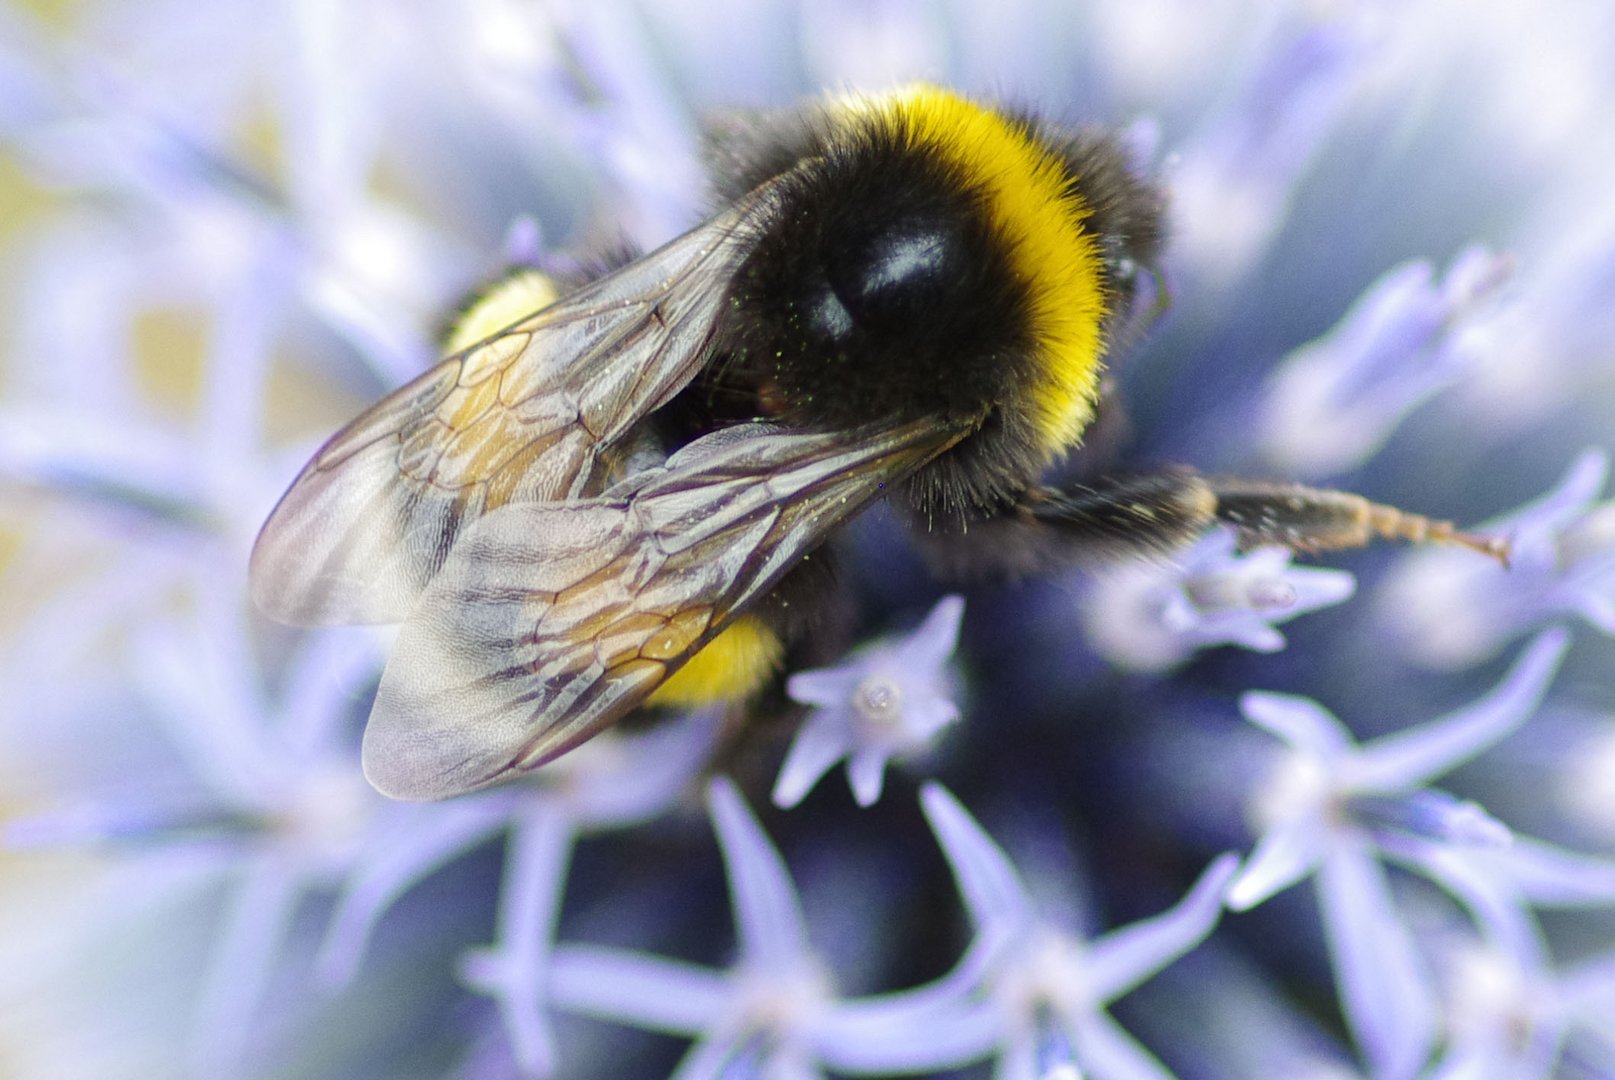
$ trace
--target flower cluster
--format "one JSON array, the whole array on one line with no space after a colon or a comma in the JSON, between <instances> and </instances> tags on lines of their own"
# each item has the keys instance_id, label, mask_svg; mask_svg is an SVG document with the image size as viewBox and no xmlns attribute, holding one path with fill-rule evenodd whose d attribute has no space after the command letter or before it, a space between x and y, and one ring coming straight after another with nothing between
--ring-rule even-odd
<instances>
[{"instance_id":1,"label":"flower cluster","mask_svg":"<svg viewBox=\"0 0 1615 1080\"><path fill-rule=\"evenodd\" d=\"M1366 1076L1382 1080L1615 1076L1615 497L1608 474L1615 415L1615 227L1606 190L1615 148L1614 14L1598 6L1382 5L987 2L654 5L90 0L47 15L0 5L0 328L0 1060L8 1077L419 1078L949 1076L1031 1080ZM830 86L881 86L918 76L1123 129L1125 146L1171 193L1161 319L1109 356L1112 407L1078 454L1331 484L1511 538L1508 569L1458 547L1378 548L1317 562L1214 532L1168 559L1065 570L948 594L878 510L835 540L851 649L782 671L773 723L700 710L615 729L519 782L428 806L390 802L363 782L358 740L394 631L279 628L252 610L245 572L255 530L318 442L372 398L424 369L454 304L512 264L567 272L672 238L703 215L702 123L726 110L777 108Z\"/></svg>"}]
</instances>

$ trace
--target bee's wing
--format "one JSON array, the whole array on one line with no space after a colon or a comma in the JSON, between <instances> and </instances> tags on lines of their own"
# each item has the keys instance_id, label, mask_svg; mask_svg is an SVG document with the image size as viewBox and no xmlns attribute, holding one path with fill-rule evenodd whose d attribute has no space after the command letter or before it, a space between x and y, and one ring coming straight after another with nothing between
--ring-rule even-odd
<instances>
[{"instance_id":1,"label":"bee's wing","mask_svg":"<svg viewBox=\"0 0 1615 1080\"><path fill-rule=\"evenodd\" d=\"M690 382L703 362L732 268L755 230L738 227L768 199L766 189L666 246L447 360L373 406L328 442L295 480L261 530L251 560L252 595L262 610L283 622L305 624L401 622L468 523L502 505L577 497L591 477L597 455Z\"/></svg>"},{"instance_id":2,"label":"bee's wing","mask_svg":"<svg viewBox=\"0 0 1615 1080\"><path fill-rule=\"evenodd\" d=\"M854 433L804 434L753 424L709 436L597 498L572 503L511 505L488 515L469 528L399 634L363 738L365 773L379 790L398 798L434 800L493 784L544 764L623 716L841 523L898 480L957 441L970 426L932 421Z\"/></svg>"}]
</instances>

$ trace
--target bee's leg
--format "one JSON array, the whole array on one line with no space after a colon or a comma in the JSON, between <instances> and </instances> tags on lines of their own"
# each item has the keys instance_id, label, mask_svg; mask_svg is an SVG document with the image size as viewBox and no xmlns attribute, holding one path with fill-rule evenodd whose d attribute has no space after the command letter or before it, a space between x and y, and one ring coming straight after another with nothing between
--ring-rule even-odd
<instances>
[{"instance_id":1,"label":"bee's leg","mask_svg":"<svg viewBox=\"0 0 1615 1080\"><path fill-rule=\"evenodd\" d=\"M1308 552L1363 546L1377 538L1456 544L1486 554L1507 565L1508 541L1459 531L1453 524L1409 513L1343 491L1235 478L1205 477L1188 470L1175 470L1064 488L1038 487L1025 492L1014 512L1058 532L1061 546L1080 554L1161 552L1184 545L1219 522L1235 528L1242 549L1271 544Z\"/></svg>"}]
</instances>

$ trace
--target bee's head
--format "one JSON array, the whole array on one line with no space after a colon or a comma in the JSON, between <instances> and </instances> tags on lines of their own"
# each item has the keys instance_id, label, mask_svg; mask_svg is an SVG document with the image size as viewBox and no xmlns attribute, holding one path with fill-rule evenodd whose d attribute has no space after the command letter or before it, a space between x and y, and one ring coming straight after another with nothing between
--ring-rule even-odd
<instances>
[{"instance_id":1,"label":"bee's head","mask_svg":"<svg viewBox=\"0 0 1615 1080\"><path fill-rule=\"evenodd\" d=\"M1153 188L1132 176L1116 143L1099 136L1052 134L1040 125L927 85L879 97L833 100L785 131L795 150L787 155L776 142L755 155L778 195L751 254L737 270L719 348L765 392L773 410L789 422L830 429L934 415L981 420L977 432L925 470L915 483L915 498L924 508L990 506L1028 485L1056 457L1076 444L1092 416L1107 337L1131 307L1140 271L1153 263L1159 241L1160 201Z\"/></svg>"}]
</instances>

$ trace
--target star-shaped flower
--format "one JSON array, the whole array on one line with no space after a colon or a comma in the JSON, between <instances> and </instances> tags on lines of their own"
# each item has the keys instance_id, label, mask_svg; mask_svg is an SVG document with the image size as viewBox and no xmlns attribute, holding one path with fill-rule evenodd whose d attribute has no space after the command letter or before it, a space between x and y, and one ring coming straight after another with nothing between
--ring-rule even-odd
<instances>
[{"instance_id":1,"label":"star-shaped flower","mask_svg":"<svg viewBox=\"0 0 1615 1080\"><path fill-rule=\"evenodd\" d=\"M1422 403L1460 378L1482 345L1470 328L1490 310L1490 303L1511 273L1513 261L1474 246L1459 254L1439 282L1430 263L1418 260L1393 269L1370 286L1341 321L1324 336L1287 355L1273 372L1263 401L1260 443L1265 454L1286 475L1302 479L1324 478L1357 467L1382 446L1399 423Z\"/></svg>"},{"instance_id":2,"label":"star-shaped flower","mask_svg":"<svg viewBox=\"0 0 1615 1080\"><path fill-rule=\"evenodd\" d=\"M559 1007L695 1040L674 1074L676 1080L821 1077L826 1069L858 1076L958 1068L984 1055L982 1015L968 1007L970 980L955 978L917 990L856 1000L837 1000L831 972L812 945L802 910L784 863L730 781L720 777L709 788L708 803L724 858L735 916L738 956L726 972L625 950L583 945L557 946L548 973L550 1002ZM542 971L529 971L529 978L545 978Z\"/></svg>"},{"instance_id":3,"label":"star-shaped flower","mask_svg":"<svg viewBox=\"0 0 1615 1080\"><path fill-rule=\"evenodd\" d=\"M1428 548L1407 552L1383 584L1377 600L1381 620L1415 660L1440 668L1463 667L1495 653L1508 641L1556 617L1577 616L1606 635L1615 635L1615 499L1599 500L1611 469L1607 452L1591 450L1578 457L1557 487L1539 500L1481 527L1481 532L1512 537L1509 573L1455 550Z\"/></svg>"},{"instance_id":4,"label":"star-shaped flower","mask_svg":"<svg viewBox=\"0 0 1615 1080\"><path fill-rule=\"evenodd\" d=\"M900 639L878 643L859 651L838 667L799 672L788 678L787 693L799 703L815 706L794 738L773 789L772 801L782 809L797 805L835 763L844 758L855 799L862 806L870 806L880 798L885 767L890 760L915 755L929 749L942 731L959 719L954 680L947 664L957 645L964 600L951 595L938 602L918 628Z\"/></svg>"},{"instance_id":5,"label":"star-shaped flower","mask_svg":"<svg viewBox=\"0 0 1615 1080\"><path fill-rule=\"evenodd\" d=\"M1346 1014L1358 1042L1377 1073L1411 1078L1423 1064L1434 1042L1437 1011L1429 976L1414 946L1412 933L1397 909L1379 855L1398 836L1412 835L1453 847L1491 848L1510 843L1511 833L1477 806L1423 785L1497 742L1529 718L1550 682L1568 643L1564 632L1551 629L1533 641L1500 685L1482 700L1436 720L1358 745L1340 722L1308 698L1250 692L1240 702L1246 718L1286 743L1290 751L1251 798L1249 810L1262 835L1228 890L1228 907L1244 911L1311 875L1316 875L1317 891Z\"/></svg>"},{"instance_id":6,"label":"star-shaped flower","mask_svg":"<svg viewBox=\"0 0 1615 1080\"><path fill-rule=\"evenodd\" d=\"M1343 601L1353 594L1356 582L1350 571L1293 565L1293 552L1269 546L1246 553L1237 552L1234 532L1218 529L1170 561L1105 567L1096 572L1082 612L1089 643L1110 661L1133 670L1162 671L1181 663L1201 649L1230 644L1265 653L1281 650L1286 642L1277 625L1303 614Z\"/></svg>"},{"instance_id":7,"label":"star-shaped flower","mask_svg":"<svg viewBox=\"0 0 1615 1080\"><path fill-rule=\"evenodd\" d=\"M998 1055L997 1077L1004 1080L1092 1076L1102 1080L1162 1080L1171 1074L1109 1015L1108 1006L1205 939L1221 916L1223 893L1238 863L1231 853L1213 861L1183 900L1163 914L1090 938L1043 916L1008 858L948 791L932 781L921 791L924 810L948 859L976 929L977 945L960 969L979 983L977 1016L956 1020L955 1031L983 1038Z\"/></svg>"},{"instance_id":8,"label":"star-shaped flower","mask_svg":"<svg viewBox=\"0 0 1615 1080\"><path fill-rule=\"evenodd\" d=\"M385 828L387 803L358 776L345 732L356 695L375 675L381 659L369 635L316 634L305 639L277 693L267 691L250 659L244 616L231 597L219 593L195 620L152 623L134 646L145 706L166 732L183 763L183 770L148 769L121 779L94 803L82 799L57 813L48 811L9 822L4 838L12 846L89 848L147 865L152 879L178 874L192 888L205 882L224 883L224 911L195 995L189 1054L193 1067L208 1073L237 1071L250 1051L295 916L305 897L333 886Z\"/></svg>"}]
</instances>

